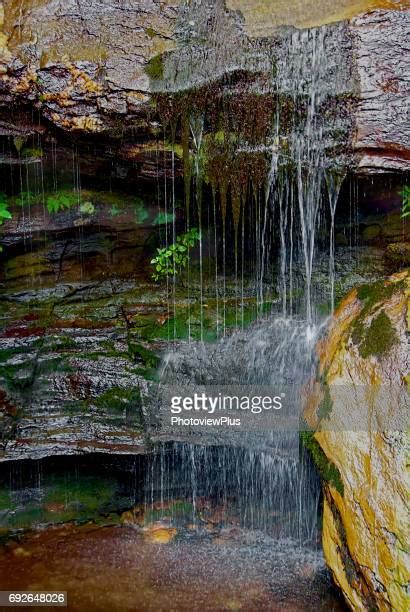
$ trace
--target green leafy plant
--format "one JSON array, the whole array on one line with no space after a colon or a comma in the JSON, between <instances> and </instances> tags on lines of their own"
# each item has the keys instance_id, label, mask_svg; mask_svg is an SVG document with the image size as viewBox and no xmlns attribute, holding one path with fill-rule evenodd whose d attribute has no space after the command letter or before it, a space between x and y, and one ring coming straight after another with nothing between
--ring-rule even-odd
<instances>
[{"instance_id":1,"label":"green leafy plant","mask_svg":"<svg viewBox=\"0 0 410 612\"><path fill-rule=\"evenodd\" d=\"M4 193L0 193L0 225L2 225L4 221L4 220L8 220L12 218L12 216L8 208L7 196ZM0 244L0 252L4 251L3 250L2 246Z\"/></svg>"},{"instance_id":2,"label":"green leafy plant","mask_svg":"<svg viewBox=\"0 0 410 612\"><path fill-rule=\"evenodd\" d=\"M115 204L113 204L110 209L109 212L111 217L113 217L118 216L121 212L120 208Z\"/></svg>"},{"instance_id":3,"label":"green leafy plant","mask_svg":"<svg viewBox=\"0 0 410 612\"><path fill-rule=\"evenodd\" d=\"M21 191L15 200L15 203L20 206L24 206L30 203L32 198L32 194L31 193L26 191Z\"/></svg>"},{"instance_id":4,"label":"green leafy plant","mask_svg":"<svg viewBox=\"0 0 410 612\"><path fill-rule=\"evenodd\" d=\"M137 198L135 205L135 218L137 223L141 224L145 222L148 218L149 214L144 205L144 201L139 198Z\"/></svg>"},{"instance_id":5,"label":"green leafy plant","mask_svg":"<svg viewBox=\"0 0 410 612\"><path fill-rule=\"evenodd\" d=\"M87 202L82 203L80 206L80 212L83 214L90 215L94 213L95 212L95 208L92 202L87 201Z\"/></svg>"},{"instance_id":6,"label":"green leafy plant","mask_svg":"<svg viewBox=\"0 0 410 612\"><path fill-rule=\"evenodd\" d=\"M8 209L8 203L5 194L1 193L0 194L0 225L3 224L4 220L6 219L10 219L13 217Z\"/></svg>"},{"instance_id":7,"label":"green leafy plant","mask_svg":"<svg viewBox=\"0 0 410 612\"><path fill-rule=\"evenodd\" d=\"M404 218L410 216L410 185L405 185L400 193L402 197L402 210L401 217Z\"/></svg>"},{"instance_id":8,"label":"green leafy plant","mask_svg":"<svg viewBox=\"0 0 410 612\"><path fill-rule=\"evenodd\" d=\"M168 223L172 223L174 219L174 217L173 213L162 211L158 213L153 222L154 227L155 226L160 225L164 225Z\"/></svg>"},{"instance_id":9,"label":"green leafy plant","mask_svg":"<svg viewBox=\"0 0 410 612\"><path fill-rule=\"evenodd\" d=\"M200 238L200 234L197 228L193 228L187 232L177 237L176 242L165 248L157 248L157 256L150 261L154 268L152 275L153 279L157 281L168 276L173 276L177 274L186 267L189 257L189 248L192 248Z\"/></svg>"},{"instance_id":10,"label":"green leafy plant","mask_svg":"<svg viewBox=\"0 0 410 612\"><path fill-rule=\"evenodd\" d=\"M78 194L71 192L60 192L47 197L46 203L49 214L57 213L62 210L71 208L74 205L78 203Z\"/></svg>"}]
</instances>

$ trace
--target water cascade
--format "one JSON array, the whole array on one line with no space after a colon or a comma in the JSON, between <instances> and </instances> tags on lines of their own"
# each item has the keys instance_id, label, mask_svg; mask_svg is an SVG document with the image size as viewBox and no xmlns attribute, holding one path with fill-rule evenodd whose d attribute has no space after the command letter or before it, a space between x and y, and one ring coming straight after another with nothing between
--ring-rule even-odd
<instances>
[{"instance_id":1,"label":"water cascade","mask_svg":"<svg viewBox=\"0 0 410 612\"><path fill-rule=\"evenodd\" d=\"M309 457L300 450L298 431L272 431L258 432L222 433L207 442L205 436L200 434L192 443L180 443L164 444L153 458L146 485L148 507L159 499L170 502L179 491L184 491L195 508L198 498L211 499L217 505L221 504L243 526L268 530L276 522L277 535L307 540L315 539L316 533L319 498L318 480L311 468ZM278 314L261 320L252 327L237 331L214 344L200 343L194 347L192 343L168 354L163 363L161 383L183 388L207 386L216 389L222 385L245 385L275 389L286 388L290 401L296 402L301 387L311 375L315 364L313 349L318 335L310 333L305 321L295 318L284 318ZM201 520L199 515L192 520Z\"/></svg>"},{"instance_id":2,"label":"water cascade","mask_svg":"<svg viewBox=\"0 0 410 612\"><path fill-rule=\"evenodd\" d=\"M250 153L249 143L239 141L239 150L234 151L229 132L213 141L213 147L228 150L228 156L215 160L216 176L210 204L202 196L200 153L208 141L204 131L204 115L190 120L194 154L193 165L198 217L201 224L203 209L207 205L212 209L207 218L214 218L215 277L218 297L218 275L223 277L222 309L222 337L215 343L191 342L168 353L163 361L161 383L176 385L265 385L277 389L284 385L291 387L299 412L302 408L303 387L314 375L314 347L323 323L316 310L317 295L313 289L315 262L319 251L318 233L330 217L329 245L320 248L330 253L328 302L331 310L334 306L334 229L336 205L344 175L344 156L333 159L332 134L344 124L337 111L332 114L324 112L330 93L343 93L348 75L335 50L344 36L343 25L303 31L290 31L270 63L273 67L270 87L276 97L265 154L269 159L263 184L247 169L245 182L239 172L235 175L237 161L245 149ZM318 484L305 451L300 447L299 432L272 431L260 433L224 434L217 442L164 444L153 456L146 487L146 503L149 508L158 499L169 502L178 490L184 491L193 506L193 521L201 521L202 499L209 499L234 513L239 524L265 530L276 524L275 535L306 541L315 539L319 499ZM254 223L256 296L260 320L247 329L238 326L238 257L244 262L243 235ZM235 277L236 331L226 336L226 273L228 244L231 248ZM272 283L277 286L277 297L270 313L264 311L267 290ZM222 251L219 255L216 206L219 199L222 224ZM202 243L201 239L200 265L201 341L203 337ZM232 240L228 243L228 197L232 203ZM244 303L244 267L241 263L241 311ZM253 210L245 230L245 201ZM232 184L228 184L227 165L234 169ZM276 234L279 238L279 250L274 245Z\"/></svg>"}]
</instances>

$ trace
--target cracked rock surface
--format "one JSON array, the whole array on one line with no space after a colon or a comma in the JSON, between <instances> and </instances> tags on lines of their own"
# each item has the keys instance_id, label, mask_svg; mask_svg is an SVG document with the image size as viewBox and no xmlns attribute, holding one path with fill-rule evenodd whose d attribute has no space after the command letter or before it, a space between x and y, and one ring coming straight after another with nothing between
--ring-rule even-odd
<instances>
[{"instance_id":1,"label":"cracked rock surface","mask_svg":"<svg viewBox=\"0 0 410 612\"><path fill-rule=\"evenodd\" d=\"M253 37L252 18L256 23L260 16L238 10L227 9L222 0L201 2L195 0L187 5L177 0L145 0L137 3L127 0L117 3L107 0L76 1L44 0L40 2L31 0L5 0L0 16L0 134L45 133L51 126L78 134L109 134L117 138L127 126L138 127L143 142L150 132L147 114L152 94L159 87L158 79L148 75L150 62L159 58L155 70L160 71L162 62L175 69L166 71L169 78L159 86L168 91L199 86L232 70L269 71L272 65L266 59L266 49L275 48L289 29L265 22L275 16L270 12L264 20L268 38ZM407 40L410 35L410 15L405 3L395 2L392 10L379 9L351 18L348 23L352 43L350 53L355 66L355 77L351 83L351 92L359 97L352 134L359 172L406 171L410 165L409 100L410 66ZM29 109L34 107L40 112L40 122L32 120ZM9 112L10 104L14 104L13 114ZM195 71L185 72L194 65Z\"/></svg>"}]
</instances>

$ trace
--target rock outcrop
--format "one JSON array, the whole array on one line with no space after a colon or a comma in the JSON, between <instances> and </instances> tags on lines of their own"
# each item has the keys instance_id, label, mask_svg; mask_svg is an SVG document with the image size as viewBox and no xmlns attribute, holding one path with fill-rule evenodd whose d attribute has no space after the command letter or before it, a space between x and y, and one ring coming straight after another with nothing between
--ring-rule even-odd
<instances>
[{"instance_id":1,"label":"rock outcrop","mask_svg":"<svg viewBox=\"0 0 410 612\"><path fill-rule=\"evenodd\" d=\"M143 69L151 58L175 47L173 36L177 2L146 0L136 3L129 1L114 3L109 0L101 2L52 0L43 2L24 1L20 3L6 0L4 4L1 64L1 88L3 105L18 101L25 105L29 104L39 109L43 118L66 131L75 130L93 133L115 128L115 120L122 121L127 117L132 118L138 113L139 107L149 99L150 79Z\"/></svg>"},{"instance_id":2,"label":"rock outcrop","mask_svg":"<svg viewBox=\"0 0 410 612\"><path fill-rule=\"evenodd\" d=\"M409 578L407 482L406 449L408 445L408 425L405 420L408 407L409 359L408 346L410 279L408 271L374 284L366 285L350 293L340 305L328 333L319 346L319 371L322 381L322 394L313 394L305 412L306 419L315 432L311 446L318 462L329 461L324 488L323 547L327 562L350 607L354 610L406 610L409 604L407 588Z\"/></svg>"},{"instance_id":3,"label":"rock outcrop","mask_svg":"<svg viewBox=\"0 0 410 612\"><path fill-rule=\"evenodd\" d=\"M152 94L159 89L171 90L202 86L211 80L239 70L272 75L272 63L265 55L275 51L289 34L291 25L309 26L351 17L351 9L346 3L336 12L326 0L317 3L313 12L306 8L307 22L301 14L293 22L285 5L275 2L275 10L267 11L269 3L251 13L247 2L184 2L178 0L131 2L52 0L38 2L5 0L0 15L0 135L14 135L36 133L43 135L55 128L69 133L106 136L119 140L127 128L133 130L134 144L144 143L152 137L154 129L150 116ZM363 2L357 4L357 10L379 9L352 19L347 24L351 43L342 51L347 57L338 62L339 66L354 64L356 77L351 79L350 90L343 92L359 99L351 129L359 170L365 172L408 170L410 157L409 108L409 66L406 42L410 34L410 18L404 2ZM166 66L175 68L164 73L171 77L160 84ZM38 118L33 119L32 109L38 110ZM380 10L383 5L397 10Z\"/></svg>"},{"instance_id":4,"label":"rock outcrop","mask_svg":"<svg viewBox=\"0 0 410 612\"><path fill-rule=\"evenodd\" d=\"M357 130L354 146L359 159L359 169L364 172L387 170L393 171L410 169L410 80L409 70L410 62L408 44L410 36L410 10L401 12L379 11L354 18L351 23L351 29L355 42L356 63L360 86L360 99L356 114Z\"/></svg>"}]
</instances>

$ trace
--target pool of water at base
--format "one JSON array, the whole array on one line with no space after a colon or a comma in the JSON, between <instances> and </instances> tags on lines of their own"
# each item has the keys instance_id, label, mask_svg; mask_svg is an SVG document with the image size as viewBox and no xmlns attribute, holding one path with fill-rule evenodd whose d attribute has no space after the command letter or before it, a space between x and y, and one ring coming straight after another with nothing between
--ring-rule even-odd
<instances>
[{"instance_id":1,"label":"pool of water at base","mask_svg":"<svg viewBox=\"0 0 410 612\"><path fill-rule=\"evenodd\" d=\"M246 530L235 527L211 530L192 525L178 530L166 524L157 523L142 529L126 526L66 525L29 532L3 543L0 558L0 590L65 590L68 595L68 609L80 611L135 611L152 612L171 611L180 612L237 610L246 611L345 611L346 607L333 586L320 551L302 547L292 541L277 541L260 532Z\"/></svg>"}]
</instances>

